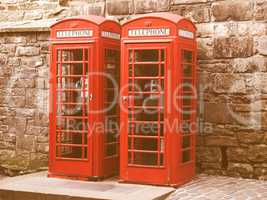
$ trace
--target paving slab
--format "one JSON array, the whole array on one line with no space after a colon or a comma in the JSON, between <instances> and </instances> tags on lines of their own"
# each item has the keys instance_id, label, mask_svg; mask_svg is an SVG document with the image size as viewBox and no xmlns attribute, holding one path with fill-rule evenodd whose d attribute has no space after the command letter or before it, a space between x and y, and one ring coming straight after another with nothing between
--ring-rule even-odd
<instances>
[{"instance_id":1,"label":"paving slab","mask_svg":"<svg viewBox=\"0 0 267 200\"><path fill-rule=\"evenodd\" d=\"M263 181L251 179L234 178L230 177L222 176L214 176L202 174L196 177L193 181L179 188L166 199L169 200L267 200L267 181Z\"/></svg>"},{"instance_id":2,"label":"paving slab","mask_svg":"<svg viewBox=\"0 0 267 200\"><path fill-rule=\"evenodd\" d=\"M47 172L40 172L32 174L15 177L11 177L0 180L0 200L51 200L71 200L95 199L116 200L159 200L164 199L171 193L176 189L169 187L164 187L144 185L120 183L116 180L112 179L99 182L94 182L71 180L55 178L47 178Z\"/></svg>"}]
</instances>

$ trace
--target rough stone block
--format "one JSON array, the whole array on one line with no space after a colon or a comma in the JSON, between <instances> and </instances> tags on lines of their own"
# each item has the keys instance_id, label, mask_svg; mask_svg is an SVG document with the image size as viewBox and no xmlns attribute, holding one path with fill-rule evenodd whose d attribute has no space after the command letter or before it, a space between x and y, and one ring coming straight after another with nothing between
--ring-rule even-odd
<instances>
[{"instance_id":1,"label":"rough stone block","mask_svg":"<svg viewBox=\"0 0 267 200\"><path fill-rule=\"evenodd\" d=\"M19 43L26 44L26 37L24 36L22 36L18 34L16 34L16 35L8 37L9 36L5 36L5 42L6 44L11 43Z\"/></svg>"},{"instance_id":2,"label":"rough stone block","mask_svg":"<svg viewBox=\"0 0 267 200\"><path fill-rule=\"evenodd\" d=\"M39 55L40 51L40 49L36 47L32 47L28 46L29 47L17 47L16 52L16 56L34 56Z\"/></svg>"},{"instance_id":3,"label":"rough stone block","mask_svg":"<svg viewBox=\"0 0 267 200\"><path fill-rule=\"evenodd\" d=\"M133 7L133 1L131 0L107 0L107 11L109 15L127 15L133 13L134 8Z\"/></svg>"},{"instance_id":4,"label":"rough stone block","mask_svg":"<svg viewBox=\"0 0 267 200\"><path fill-rule=\"evenodd\" d=\"M42 19L43 15L42 10L36 10L32 11L33 10L29 11L26 11L24 16L24 20L38 20Z\"/></svg>"},{"instance_id":5,"label":"rough stone block","mask_svg":"<svg viewBox=\"0 0 267 200\"><path fill-rule=\"evenodd\" d=\"M23 21L24 11L1 11L0 14L0 22L13 22L22 21L22 19Z\"/></svg>"},{"instance_id":6,"label":"rough stone block","mask_svg":"<svg viewBox=\"0 0 267 200\"><path fill-rule=\"evenodd\" d=\"M209 0L172 0L172 4L176 5L179 4L190 4L205 3L211 1Z\"/></svg>"},{"instance_id":7,"label":"rough stone block","mask_svg":"<svg viewBox=\"0 0 267 200\"><path fill-rule=\"evenodd\" d=\"M104 16L105 14L105 2L103 1L96 1L92 2L89 3L87 2L81 3L83 2L70 2L70 10L67 11L70 12L72 16L83 15L95 15Z\"/></svg>"},{"instance_id":8,"label":"rough stone block","mask_svg":"<svg viewBox=\"0 0 267 200\"><path fill-rule=\"evenodd\" d=\"M240 58L232 59L230 62L230 71L236 73L244 73L261 72L265 72L267 69L267 58L266 58L262 56L252 56L254 57L244 58ZM251 84L255 85L255 81Z\"/></svg>"},{"instance_id":9,"label":"rough stone block","mask_svg":"<svg viewBox=\"0 0 267 200\"><path fill-rule=\"evenodd\" d=\"M225 136L221 136L217 135L219 136L213 135L215 136L205 136L204 139L204 144L207 146L212 146L217 147L224 146L229 147L234 146L232 147L239 146L237 139L234 137Z\"/></svg>"},{"instance_id":10,"label":"rough stone block","mask_svg":"<svg viewBox=\"0 0 267 200\"><path fill-rule=\"evenodd\" d=\"M253 176L253 174L254 170L252 165L244 163L230 163L228 167L228 169L227 173L233 176L241 177L246 178L252 178Z\"/></svg>"},{"instance_id":11,"label":"rough stone block","mask_svg":"<svg viewBox=\"0 0 267 200\"><path fill-rule=\"evenodd\" d=\"M50 33L48 32L41 32L43 33L38 33L37 36L37 40L40 41L48 41L50 36Z\"/></svg>"},{"instance_id":12,"label":"rough stone block","mask_svg":"<svg viewBox=\"0 0 267 200\"><path fill-rule=\"evenodd\" d=\"M135 9L135 13L139 14L143 13L159 11L168 11L169 9L169 0L135 0L134 3Z\"/></svg>"},{"instance_id":13,"label":"rough stone block","mask_svg":"<svg viewBox=\"0 0 267 200\"><path fill-rule=\"evenodd\" d=\"M201 24L196 24L197 30L197 37L204 38L213 37L214 33L214 24L212 23L199 23Z\"/></svg>"},{"instance_id":14,"label":"rough stone block","mask_svg":"<svg viewBox=\"0 0 267 200\"><path fill-rule=\"evenodd\" d=\"M37 152L41 153L48 154L49 150L49 144L47 143L39 143L38 145L37 143L36 150Z\"/></svg>"},{"instance_id":15,"label":"rough stone block","mask_svg":"<svg viewBox=\"0 0 267 200\"><path fill-rule=\"evenodd\" d=\"M246 92L246 83L245 78L239 75L230 73L225 73L227 74L215 74L212 78L213 91L217 93L225 93L229 94L234 93L245 94Z\"/></svg>"},{"instance_id":16,"label":"rough stone block","mask_svg":"<svg viewBox=\"0 0 267 200\"><path fill-rule=\"evenodd\" d=\"M232 20L240 21L249 20L253 18L253 2L250 0L229 0L225 1L222 1L216 2L212 4L212 13L215 21L226 21L231 19Z\"/></svg>"},{"instance_id":17,"label":"rough stone block","mask_svg":"<svg viewBox=\"0 0 267 200\"><path fill-rule=\"evenodd\" d=\"M240 143L243 144L260 144L262 142L264 135L260 133L254 132L250 133L242 132L238 132L237 135L237 137Z\"/></svg>"},{"instance_id":18,"label":"rough stone block","mask_svg":"<svg viewBox=\"0 0 267 200\"><path fill-rule=\"evenodd\" d=\"M210 20L210 10L208 6L206 5L182 5L180 6L175 6L171 7L171 12L172 12L179 15L183 16L190 19L194 22L198 23L209 22Z\"/></svg>"},{"instance_id":19,"label":"rough stone block","mask_svg":"<svg viewBox=\"0 0 267 200\"><path fill-rule=\"evenodd\" d=\"M21 150L25 150L31 152L35 152L36 148L36 138L34 136L30 135L17 135L16 140L16 148Z\"/></svg>"},{"instance_id":20,"label":"rough stone block","mask_svg":"<svg viewBox=\"0 0 267 200\"><path fill-rule=\"evenodd\" d=\"M32 169L37 170L35 169L46 168L48 165L48 156L47 154L37 153L31 153L30 160L30 166L28 166Z\"/></svg>"},{"instance_id":21,"label":"rough stone block","mask_svg":"<svg viewBox=\"0 0 267 200\"><path fill-rule=\"evenodd\" d=\"M205 162L216 163L221 162L221 153L220 148L216 147L200 147L197 152L198 152L199 159L201 162Z\"/></svg>"},{"instance_id":22,"label":"rough stone block","mask_svg":"<svg viewBox=\"0 0 267 200\"><path fill-rule=\"evenodd\" d=\"M234 162L248 162L248 157L247 159L248 154L248 150L247 148L237 147L228 147L227 150L227 156L229 161Z\"/></svg>"},{"instance_id":23,"label":"rough stone block","mask_svg":"<svg viewBox=\"0 0 267 200\"><path fill-rule=\"evenodd\" d=\"M253 55L253 38L249 37L232 37L228 38L222 37L218 37L220 38L215 38L214 43L214 48L213 50L215 58L229 58L248 57Z\"/></svg>"},{"instance_id":24,"label":"rough stone block","mask_svg":"<svg viewBox=\"0 0 267 200\"><path fill-rule=\"evenodd\" d=\"M213 59L213 39L209 38L202 38L197 40L198 44L198 46L197 55L199 60L206 60Z\"/></svg>"},{"instance_id":25,"label":"rough stone block","mask_svg":"<svg viewBox=\"0 0 267 200\"><path fill-rule=\"evenodd\" d=\"M248 159L253 162L258 163L263 162L267 162L267 145L251 145L250 147L249 145L248 154Z\"/></svg>"},{"instance_id":26,"label":"rough stone block","mask_svg":"<svg viewBox=\"0 0 267 200\"><path fill-rule=\"evenodd\" d=\"M257 52L261 55L267 56L267 36L263 36L261 37L257 37L255 40L255 47Z\"/></svg>"},{"instance_id":27,"label":"rough stone block","mask_svg":"<svg viewBox=\"0 0 267 200\"><path fill-rule=\"evenodd\" d=\"M266 20L267 18L267 2L265 1L260 1L262 2L258 2L256 5L255 18L257 20Z\"/></svg>"}]
</instances>

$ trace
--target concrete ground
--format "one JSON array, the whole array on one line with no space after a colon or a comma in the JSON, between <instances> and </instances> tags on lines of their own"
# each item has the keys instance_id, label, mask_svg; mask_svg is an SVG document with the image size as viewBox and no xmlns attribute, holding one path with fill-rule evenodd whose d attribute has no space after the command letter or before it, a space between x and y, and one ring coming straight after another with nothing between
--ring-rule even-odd
<instances>
[{"instance_id":1,"label":"concrete ground","mask_svg":"<svg viewBox=\"0 0 267 200\"><path fill-rule=\"evenodd\" d=\"M158 199L173 200L267 200L267 181L263 181L217 176L199 175L191 182L179 188L175 191L173 188L138 185L134 184L120 184L115 181L117 180L107 180L103 182L92 182L76 181L60 179L54 179L46 178L46 173L44 172L11 178L4 177L0 176L0 200L34 200L38 199L53 200L77 200L100 199L147 200ZM4 190L9 190L14 192L10 197L9 193L3 193ZM32 192L36 195L30 195L24 192ZM165 196L174 191L169 197ZM13 191L21 192L17 193Z\"/></svg>"},{"instance_id":2,"label":"concrete ground","mask_svg":"<svg viewBox=\"0 0 267 200\"><path fill-rule=\"evenodd\" d=\"M267 200L267 181L263 181L255 180L234 178L218 176L199 175L195 180L190 183L183 186L176 190L167 200Z\"/></svg>"},{"instance_id":3,"label":"concrete ground","mask_svg":"<svg viewBox=\"0 0 267 200\"><path fill-rule=\"evenodd\" d=\"M53 178L47 178L47 172L42 172L21 176L6 178L0 180L0 200L70 200L133 200L164 200L172 192L176 189L169 187L160 187L156 186L132 184L120 183L116 180L112 179L103 181L95 182L82 181Z\"/></svg>"}]
</instances>

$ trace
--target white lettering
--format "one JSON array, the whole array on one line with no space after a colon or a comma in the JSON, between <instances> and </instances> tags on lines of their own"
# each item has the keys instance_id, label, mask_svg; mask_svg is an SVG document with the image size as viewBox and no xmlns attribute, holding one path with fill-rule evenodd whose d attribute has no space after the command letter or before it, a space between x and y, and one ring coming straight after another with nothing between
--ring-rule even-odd
<instances>
[{"instance_id":1,"label":"white lettering","mask_svg":"<svg viewBox=\"0 0 267 200\"><path fill-rule=\"evenodd\" d=\"M120 40L121 37L120 34L112 32L110 32L102 31L101 34L102 37L109 38L113 39Z\"/></svg>"},{"instance_id":2,"label":"white lettering","mask_svg":"<svg viewBox=\"0 0 267 200\"><path fill-rule=\"evenodd\" d=\"M185 38L194 39L194 34L193 33L189 31L179 29L181 30L178 31L178 35Z\"/></svg>"},{"instance_id":3,"label":"white lettering","mask_svg":"<svg viewBox=\"0 0 267 200\"><path fill-rule=\"evenodd\" d=\"M61 31L57 31L56 34L57 38L75 37L92 37L93 35L93 30L87 29L83 30L71 30Z\"/></svg>"},{"instance_id":4,"label":"white lettering","mask_svg":"<svg viewBox=\"0 0 267 200\"><path fill-rule=\"evenodd\" d=\"M128 31L128 35L131 37L149 36L166 36L170 35L170 29L168 28L155 28L151 29L132 29Z\"/></svg>"}]
</instances>

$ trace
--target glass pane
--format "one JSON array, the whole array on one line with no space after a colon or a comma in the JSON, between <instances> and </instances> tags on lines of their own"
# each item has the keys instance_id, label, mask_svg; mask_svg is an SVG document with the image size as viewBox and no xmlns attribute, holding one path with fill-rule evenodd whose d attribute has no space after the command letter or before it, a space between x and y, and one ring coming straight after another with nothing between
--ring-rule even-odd
<instances>
[{"instance_id":1,"label":"glass pane","mask_svg":"<svg viewBox=\"0 0 267 200\"><path fill-rule=\"evenodd\" d=\"M63 62L72 61L83 61L83 49L69 49L67 50L62 50L62 60Z\"/></svg>"},{"instance_id":2,"label":"glass pane","mask_svg":"<svg viewBox=\"0 0 267 200\"><path fill-rule=\"evenodd\" d=\"M191 112L192 114L191 109L192 108L183 108L182 112L183 120L190 120L191 116Z\"/></svg>"},{"instance_id":3,"label":"glass pane","mask_svg":"<svg viewBox=\"0 0 267 200\"><path fill-rule=\"evenodd\" d=\"M134 76L139 77L152 77L159 76L159 65L144 65L136 64L134 67Z\"/></svg>"},{"instance_id":4,"label":"glass pane","mask_svg":"<svg viewBox=\"0 0 267 200\"><path fill-rule=\"evenodd\" d=\"M182 130L183 134L190 134L191 132L191 125L190 121L183 121L182 124Z\"/></svg>"},{"instance_id":5,"label":"glass pane","mask_svg":"<svg viewBox=\"0 0 267 200\"><path fill-rule=\"evenodd\" d=\"M81 159L82 157L82 151L83 153L82 147L66 146L57 146L57 157L66 158L72 158ZM85 147L84 149L86 149Z\"/></svg>"},{"instance_id":6,"label":"glass pane","mask_svg":"<svg viewBox=\"0 0 267 200\"><path fill-rule=\"evenodd\" d=\"M105 156L108 156L106 157L111 156L118 154L117 153L117 144L113 144L111 145L107 145L106 148Z\"/></svg>"},{"instance_id":7,"label":"glass pane","mask_svg":"<svg viewBox=\"0 0 267 200\"><path fill-rule=\"evenodd\" d=\"M158 164L158 156L155 152L155 154L151 153L143 153L135 152L134 155L134 159L133 164L140 165L154 166Z\"/></svg>"},{"instance_id":8,"label":"glass pane","mask_svg":"<svg viewBox=\"0 0 267 200\"><path fill-rule=\"evenodd\" d=\"M134 97L134 102L135 106L163 106L164 104L164 94L160 95L156 94L138 94L132 97L133 99Z\"/></svg>"},{"instance_id":9,"label":"glass pane","mask_svg":"<svg viewBox=\"0 0 267 200\"><path fill-rule=\"evenodd\" d=\"M61 117L63 118L58 118L57 121L57 130L66 130L77 131L86 130L87 132L88 128L88 121L87 119L81 120L83 119L75 119L67 118Z\"/></svg>"},{"instance_id":10,"label":"glass pane","mask_svg":"<svg viewBox=\"0 0 267 200\"><path fill-rule=\"evenodd\" d=\"M128 145L129 145L128 147L130 150L133 144L133 149L138 150L155 151L159 150L158 149L158 141L157 139L145 138L132 138L134 139L129 138L128 141L129 141ZM134 144L131 143L133 142Z\"/></svg>"},{"instance_id":11,"label":"glass pane","mask_svg":"<svg viewBox=\"0 0 267 200\"><path fill-rule=\"evenodd\" d=\"M135 56L135 62L148 62L159 61L159 50L153 49L151 50L135 50L134 54Z\"/></svg>"},{"instance_id":12,"label":"glass pane","mask_svg":"<svg viewBox=\"0 0 267 200\"><path fill-rule=\"evenodd\" d=\"M165 61L165 50L161 50L161 61Z\"/></svg>"},{"instance_id":13,"label":"glass pane","mask_svg":"<svg viewBox=\"0 0 267 200\"><path fill-rule=\"evenodd\" d=\"M192 65L184 64L183 67L183 76L186 77L192 77Z\"/></svg>"},{"instance_id":14,"label":"glass pane","mask_svg":"<svg viewBox=\"0 0 267 200\"><path fill-rule=\"evenodd\" d=\"M163 80L153 79L137 79L134 81L135 91L138 92L164 92L164 82Z\"/></svg>"},{"instance_id":15,"label":"glass pane","mask_svg":"<svg viewBox=\"0 0 267 200\"><path fill-rule=\"evenodd\" d=\"M129 122L128 127L129 128L128 133L130 137L128 139L128 149L134 151L143 151L141 152L129 152L129 163L137 165L152 166L159 166L163 165L164 155L163 156L165 142L163 137L164 133L164 111L163 107L164 103L164 81L163 79L165 71L165 64L159 62L164 62L166 58L165 50L157 49L152 49L150 50L134 50L130 52L130 61L134 61L134 66L130 64L129 67L129 84L132 84L129 87L129 100L128 118ZM158 62L158 64L144 63L140 64L136 64L136 62ZM147 136L154 136L152 138ZM137 136L139 137L132 137Z\"/></svg>"},{"instance_id":16,"label":"glass pane","mask_svg":"<svg viewBox=\"0 0 267 200\"><path fill-rule=\"evenodd\" d=\"M105 155L106 157L113 156L118 154L118 148L117 148L119 140L118 136L119 119L118 115L119 111L119 105L118 98L119 88L118 83L119 85L120 71L120 51L113 49L105 49L105 73L109 76L104 76L104 99L105 105L104 109L107 111L105 115Z\"/></svg>"},{"instance_id":17,"label":"glass pane","mask_svg":"<svg viewBox=\"0 0 267 200\"><path fill-rule=\"evenodd\" d=\"M189 148L191 143L190 141L191 137L192 136L183 136L183 141L182 148L184 149L185 148Z\"/></svg>"},{"instance_id":18,"label":"glass pane","mask_svg":"<svg viewBox=\"0 0 267 200\"><path fill-rule=\"evenodd\" d=\"M182 161L183 163L187 162L191 160L190 150L185 150L187 151L183 151L182 156Z\"/></svg>"},{"instance_id":19,"label":"glass pane","mask_svg":"<svg viewBox=\"0 0 267 200\"><path fill-rule=\"evenodd\" d=\"M184 50L183 51L183 62L186 63L192 63L193 59L192 61L192 51Z\"/></svg>"},{"instance_id":20,"label":"glass pane","mask_svg":"<svg viewBox=\"0 0 267 200\"><path fill-rule=\"evenodd\" d=\"M67 131L69 132L61 131L57 131L57 143L66 144L87 144L87 132L79 133L81 132L73 132Z\"/></svg>"},{"instance_id":21,"label":"glass pane","mask_svg":"<svg viewBox=\"0 0 267 200\"><path fill-rule=\"evenodd\" d=\"M128 125L129 129L129 135L133 134L135 135L152 136L157 136L158 134L158 124L152 123L138 123L134 124L130 124Z\"/></svg>"}]
</instances>

